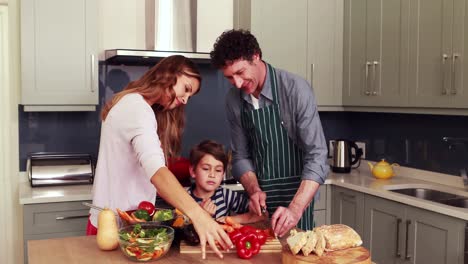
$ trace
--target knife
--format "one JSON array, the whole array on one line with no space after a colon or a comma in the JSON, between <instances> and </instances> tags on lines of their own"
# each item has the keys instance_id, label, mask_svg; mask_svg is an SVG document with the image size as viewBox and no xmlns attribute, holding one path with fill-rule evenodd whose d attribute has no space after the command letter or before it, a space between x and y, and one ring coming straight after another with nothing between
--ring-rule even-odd
<instances>
[{"instance_id":1,"label":"knife","mask_svg":"<svg viewBox=\"0 0 468 264\"><path fill-rule=\"evenodd\" d=\"M83 203L81 204L94 209L100 211L104 210L104 208L85 202L81 202ZM117 213L113 211L114 214L117 215L118 215Z\"/></svg>"}]
</instances>

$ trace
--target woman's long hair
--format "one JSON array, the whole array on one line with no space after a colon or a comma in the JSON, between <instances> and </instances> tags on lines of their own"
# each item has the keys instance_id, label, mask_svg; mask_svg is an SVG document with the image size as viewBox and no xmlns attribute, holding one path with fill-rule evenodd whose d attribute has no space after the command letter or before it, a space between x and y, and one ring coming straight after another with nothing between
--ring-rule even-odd
<instances>
[{"instance_id":1,"label":"woman's long hair","mask_svg":"<svg viewBox=\"0 0 468 264\"><path fill-rule=\"evenodd\" d=\"M197 68L193 62L185 57L180 55L175 55L163 59L157 64L149 70L139 79L131 82L122 91L118 93L103 107L101 115L103 122L112 108L123 96L132 93L139 93L148 101L155 102L152 106L157 122L157 131L166 159L177 156L181 148L181 138L185 122L184 110L185 106L181 105L173 109L167 109L175 99L176 95L173 87L176 83L178 77L184 75L198 79L201 88L201 76Z\"/></svg>"}]
</instances>

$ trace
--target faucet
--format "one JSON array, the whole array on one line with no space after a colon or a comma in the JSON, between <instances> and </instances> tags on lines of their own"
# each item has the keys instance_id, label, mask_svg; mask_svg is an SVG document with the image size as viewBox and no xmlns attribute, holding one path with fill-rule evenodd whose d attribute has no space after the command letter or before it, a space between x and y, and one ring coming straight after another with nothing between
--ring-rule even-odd
<instances>
[{"instance_id":1,"label":"faucet","mask_svg":"<svg viewBox=\"0 0 468 264\"><path fill-rule=\"evenodd\" d=\"M466 154L466 149L468 145L468 138L448 137L444 137L441 139L449 144L449 150L456 149L457 145L458 147L462 146L465 151L463 152ZM460 168L460 176L462 177L464 186L468 186L468 177L466 168L462 168L461 170ZM466 156L467 155L462 155L462 156Z\"/></svg>"},{"instance_id":2,"label":"faucet","mask_svg":"<svg viewBox=\"0 0 468 264\"><path fill-rule=\"evenodd\" d=\"M468 178L466 168L465 170L464 168L460 170L460 174L463 180L463 182L464 186L468 186Z\"/></svg>"}]
</instances>

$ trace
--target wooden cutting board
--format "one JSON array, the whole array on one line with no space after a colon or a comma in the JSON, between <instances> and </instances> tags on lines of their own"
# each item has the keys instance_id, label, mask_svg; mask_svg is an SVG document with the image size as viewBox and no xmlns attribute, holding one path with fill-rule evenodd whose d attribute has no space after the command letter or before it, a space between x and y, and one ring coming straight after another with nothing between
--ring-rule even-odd
<instances>
[{"instance_id":1,"label":"wooden cutting board","mask_svg":"<svg viewBox=\"0 0 468 264\"><path fill-rule=\"evenodd\" d=\"M261 253L278 252L282 252L282 246L279 240L277 239L268 239L265 244L261 246L260 254ZM188 245L183 239L180 243L180 247L179 252L182 253L200 253L201 249L199 245L195 246ZM206 253L214 253L214 252L208 245L206 248ZM236 249L234 249L227 252L222 251L224 252L222 253L236 253Z\"/></svg>"},{"instance_id":2,"label":"wooden cutting board","mask_svg":"<svg viewBox=\"0 0 468 264\"><path fill-rule=\"evenodd\" d=\"M306 264L315 263L338 264L371 264L371 260L369 251L362 247L356 247L352 248L329 252L326 253L320 257L314 254L310 254L309 256L305 256L300 253L294 256L289 249L284 249L282 252L282 264Z\"/></svg>"}]
</instances>

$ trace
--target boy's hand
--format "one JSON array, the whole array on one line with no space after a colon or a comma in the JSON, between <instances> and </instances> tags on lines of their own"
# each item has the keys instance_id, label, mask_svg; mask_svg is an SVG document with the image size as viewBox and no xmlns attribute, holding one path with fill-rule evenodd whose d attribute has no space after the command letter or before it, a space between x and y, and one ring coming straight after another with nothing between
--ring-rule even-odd
<instances>
[{"instance_id":1,"label":"boy's hand","mask_svg":"<svg viewBox=\"0 0 468 264\"><path fill-rule=\"evenodd\" d=\"M202 208L206 211L212 216L214 216L216 212L216 206L210 198L205 198L207 199L203 199L203 200L200 204Z\"/></svg>"}]
</instances>

